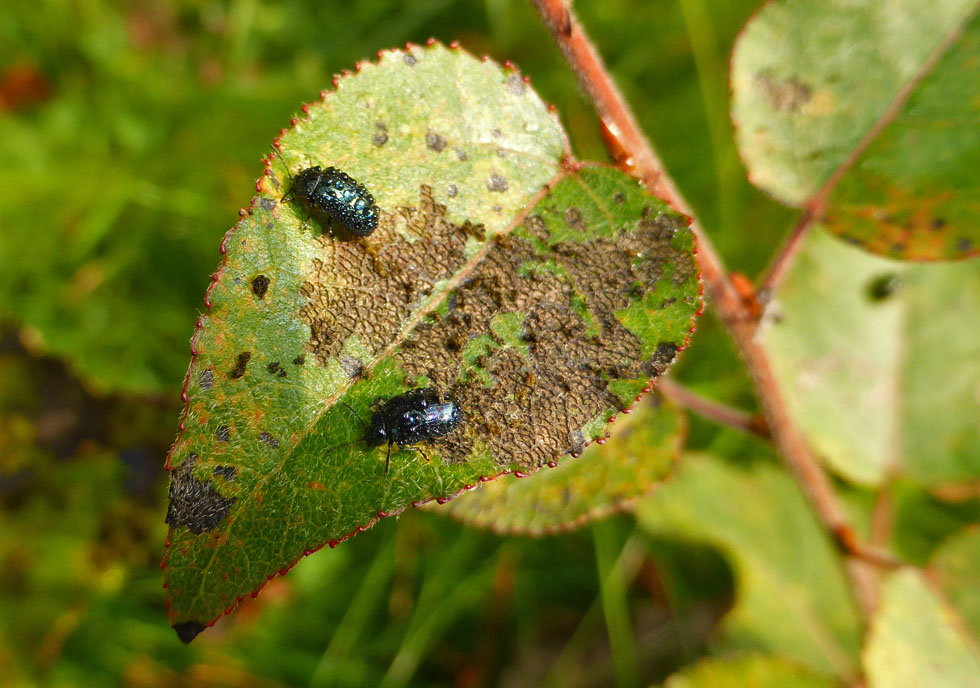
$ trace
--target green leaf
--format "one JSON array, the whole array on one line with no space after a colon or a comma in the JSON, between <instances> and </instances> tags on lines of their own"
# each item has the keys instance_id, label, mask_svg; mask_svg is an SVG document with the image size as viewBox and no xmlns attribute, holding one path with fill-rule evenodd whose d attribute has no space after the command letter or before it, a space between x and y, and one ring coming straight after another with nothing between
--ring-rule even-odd
<instances>
[{"instance_id":1,"label":"green leaf","mask_svg":"<svg viewBox=\"0 0 980 688\"><path fill-rule=\"evenodd\" d=\"M167 582L173 623L185 640L312 549L345 539L382 517L434 499L448 499L483 479L513 470L528 473L605 435L605 423L663 372L686 342L702 300L687 221L644 191L637 181L611 168L581 165L569 157L557 120L515 71L435 45L388 53L344 80L278 141L293 174L313 164L337 166L369 189L382 211L380 226L369 238L349 240L321 224L295 202L281 203L290 179L275 158L249 210L222 244L227 256L208 295L209 309L192 341L194 355L185 385L188 406L168 464L172 472ZM466 420L459 429L422 447L392 448L390 474L385 475L386 449L366 446L364 424L375 403L423 386L455 399Z\"/></svg>"},{"instance_id":2,"label":"green leaf","mask_svg":"<svg viewBox=\"0 0 980 688\"><path fill-rule=\"evenodd\" d=\"M938 582L949 602L955 607L976 637L980 637L980 529L975 525L962 530L946 540L935 554L931 564L937 575Z\"/></svg>"},{"instance_id":3,"label":"green leaf","mask_svg":"<svg viewBox=\"0 0 980 688\"><path fill-rule=\"evenodd\" d=\"M931 3L898 3L786 0L768 4L749 22L735 48L732 65L733 112L740 150L753 182L785 202L796 205L817 201L832 230L876 253L909 259L934 260L976 255L980 249L980 87L974 66L980 55L980 17L972 17L978 3L968 0L947 0Z\"/></svg>"},{"instance_id":4,"label":"green leaf","mask_svg":"<svg viewBox=\"0 0 980 688\"><path fill-rule=\"evenodd\" d=\"M980 399L976 392L980 383L980 268L980 261L930 265L912 265L870 256L815 230L773 296L771 308L760 335L772 358L774 370L792 413L814 447L831 468L851 481L877 485L889 474L899 474L923 484L974 478L980 473Z\"/></svg>"},{"instance_id":5,"label":"green leaf","mask_svg":"<svg viewBox=\"0 0 980 688\"><path fill-rule=\"evenodd\" d=\"M671 474L683 440L684 428L683 416L673 405L654 393L639 402L629 415L613 424L609 438L603 445L593 444L579 458L558 465L535 476L533 480L497 480L483 485L471 495L434 509L454 516L468 525L492 529L497 532L535 536L571 530L630 505L636 498L648 492Z\"/></svg>"},{"instance_id":6,"label":"green leaf","mask_svg":"<svg viewBox=\"0 0 980 688\"><path fill-rule=\"evenodd\" d=\"M977 486L975 481L969 482L946 483L932 487L925 487L898 477L889 481L884 487L893 506L891 534L885 544L902 560L911 564L923 566L934 556L941 545L967 525L980 522L980 500L976 499Z\"/></svg>"},{"instance_id":7,"label":"green leaf","mask_svg":"<svg viewBox=\"0 0 980 688\"><path fill-rule=\"evenodd\" d=\"M833 688L838 684L830 679L817 675L796 663L780 657L754 653L737 656L705 659L671 676L664 685L664 688Z\"/></svg>"},{"instance_id":8,"label":"green leaf","mask_svg":"<svg viewBox=\"0 0 980 688\"><path fill-rule=\"evenodd\" d=\"M737 469L709 455L687 455L681 460L676 475L634 509L641 525L658 536L707 542L724 551L737 573L737 602L722 626L728 641L733 647L769 650L802 663L820 673L848 679L854 678L860 641L860 623L836 552L794 483L784 472L763 465L749 470Z\"/></svg>"},{"instance_id":9,"label":"green leaf","mask_svg":"<svg viewBox=\"0 0 980 688\"><path fill-rule=\"evenodd\" d=\"M973 642L965 636L951 612L931 589L919 572L908 568L892 574L883 584L879 606L873 620L864 654L864 661L869 688L918 688L922 686L933 688L969 688L980 685L980 660Z\"/></svg>"}]
</instances>

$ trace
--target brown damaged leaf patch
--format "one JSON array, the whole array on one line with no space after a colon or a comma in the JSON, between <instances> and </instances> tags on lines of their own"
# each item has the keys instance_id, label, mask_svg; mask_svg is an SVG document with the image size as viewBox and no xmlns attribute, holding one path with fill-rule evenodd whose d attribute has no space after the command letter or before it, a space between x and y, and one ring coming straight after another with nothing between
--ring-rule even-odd
<instances>
[{"instance_id":1,"label":"brown damaged leaf patch","mask_svg":"<svg viewBox=\"0 0 980 688\"><path fill-rule=\"evenodd\" d=\"M406 319L432 291L437 282L451 278L465 263L465 248L467 237L481 233L481 228L468 224L456 225L445 219L446 207L436 202L430 187L422 185L419 208L400 208L394 213L385 213L374 234L365 241L337 241L325 235L317 239L320 255L313 263L309 278L301 287L301 294L309 300L300 310L300 318L311 327L311 336L308 347L322 366L339 356L347 340L353 336L373 353L381 352L400 332ZM353 377L361 372L361 363L345 355L342 359L344 369Z\"/></svg>"},{"instance_id":2,"label":"brown damaged leaf patch","mask_svg":"<svg viewBox=\"0 0 980 688\"><path fill-rule=\"evenodd\" d=\"M433 442L445 460L458 463L485 446L500 466L515 464L523 469L535 469L566 454L580 455L588 442L581 429L608 408L622 408L623 402L608 389L611 379L657 377L667 369L681 343L663 342L651 353L642 352L639 339L619 322L615 313L662 280L666 264L676 266L671 279L681 284L695 274L693 259L672 247L671 241L684 219L661 214L651 219L638 219L634 231L621 231L615 239L594 239L581 243L561 242L548 246L514 235L496 238L485 258L452 294L448 315L419 324L395 356L411 378L426 378L437 387L448 391L460 404L468 420L461 431ZM489 332L494 344L474 364L490 380L487 386L474 381L463 354L465 343ZM506 313L524 317L520 338L524 346L508 346L489 324ZM548 239L539 215L526 220L539 239ZM574 299L582 297L599 330L587 323ZM556 265L560 270L528 270L533 266Z\"/></svg>"}]
</instances>

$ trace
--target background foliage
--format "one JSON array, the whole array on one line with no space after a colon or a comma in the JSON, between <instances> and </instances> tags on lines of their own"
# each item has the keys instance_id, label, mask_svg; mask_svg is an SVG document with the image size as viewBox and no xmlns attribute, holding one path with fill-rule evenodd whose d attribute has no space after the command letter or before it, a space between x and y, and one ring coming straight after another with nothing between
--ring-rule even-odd
<instances>
[{"instance_id":1,"label":"background foliage","mask_svg":"<svg viewBox=\"0 0 980 688\"><path fill-rule=\"evenodd\" d=\"M952 667L950 685L975 669L975 651L962 642L964 629L978 630L976 530L966 528L980 518L975 447L947 466L911 463L929 450L929 436L901 436L909 473L882 464L876 442L825 450L829 465L851 483L840 485L856 521L871 529L874 503L890 504L891 528L874 527L898 553L915 564L931 564L944 597L915 573L897 572L882 587L882 612L864 643L831 546L767 444L692 416L678 475L636 506L636 516L615 516L570 534L528 540L465 527L432 509L381 521L369 534L306 559L188 647L181 645L166 622L160 578L166 487L163 458L171 442L190 329L198 316L222 235L248 200L273 136L339 72L383 47L432 37L519 64L544 99L555 104L580 159L606 159L595 117L530 6L516 0L264 4L242 0L228 3L44 2L6 7L0 21L0 169L0 314L5 325L0 354L0 661L13 685L259 685L649 685L740 685L821 686L853 681L863 665L871 685L904 685L888 672L915 678L921 665L896 672L894 648L926 647ZM758 3L610 0L577 8L649 135L731 269L755 276L763 269L796 215L750 186L737 154L729 115L728 64L735 37ZM677 369L676 378L708 396L751 410L752 390L728 341L708 312ZM900 268L901 299L931 315L950 301L929 302L931 275ZM866 280L837 295L850 318L878 303ZM958 338L954 358L934 356L929 366L942 380L960 381L952 362L977 360ZM846 253L873 279L881 274L871 258L836 242L831 250ZM922 409L906 401L888 421L912 427ZM924 354L936 349L936 333L918 331L913 341ZM925 618L941 631L924 641L911 634ZM963 283L942 288L975 305ZM818 256L798 269L825 270ZM894 338L912 336L895 323ZM894 367L890 379L909 377Z\"/></svg>"}]
</instances>

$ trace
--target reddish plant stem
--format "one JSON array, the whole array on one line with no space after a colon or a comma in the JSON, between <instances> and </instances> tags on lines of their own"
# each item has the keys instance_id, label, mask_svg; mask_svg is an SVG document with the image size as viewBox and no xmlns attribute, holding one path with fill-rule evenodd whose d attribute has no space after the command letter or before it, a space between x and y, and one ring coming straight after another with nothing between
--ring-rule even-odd
<instances>
[{"instance_id":1,"label":"reddish plant stem","mask_svg":"<svg viewBox=\"0 0 980 688\"><path fill-rule=\"evenodd\" d=\"M765 419L777 448L806 495L816 515L847 557L846 566L858 606L867 619L875 600L874 577L866 562L892 559L886 555L870 552L861 544L834 491L832 485L788 411L765 350L755 337L757 324L732 284L721 260L691 209L670 178L578 21L562 0L531 0L596 108L606 130L606 137L614 139L620 163L643 181L650 192L667 199L678 209L692 217L691 229L697 240L697 261L712 304L732 337L754 382Z\"/></svg>"},{"instance_id":2,"label":"reddish plant stem","mask_svg":"<svg viewBox=\"0 0 980 688\"><path fill-rule=\"evenodd\" d=\"M688 388L674 381L669 376L658 381L657 388L661 393L671 401L717 423L755 435L768 440L771 434L762 416L751 414L697 394Z\"/></svg>"},{"instance_id":3,"label":"reddish plant stem","mask_svg":"<svg viewBox=\"0 0 980 688\"><path fill-rule=\"evenodd\" d=\"M764 277L759 281L758 292L763 302L767 302L772 292L778 285L802 246L804 239L807 235L816 217L814 209L808 206L802 212L787 238L771 263Z\"/></svg>"}]
</instances>

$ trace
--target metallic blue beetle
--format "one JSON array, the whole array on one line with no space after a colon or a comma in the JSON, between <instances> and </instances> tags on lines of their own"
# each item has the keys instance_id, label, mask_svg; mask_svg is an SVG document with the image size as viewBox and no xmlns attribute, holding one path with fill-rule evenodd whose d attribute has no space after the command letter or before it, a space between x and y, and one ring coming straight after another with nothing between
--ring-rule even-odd
<instances>
[{"instance_id":1,"label":"metallic blue beetle","mask_svg":"<svg viewBox=\"0 0 980 688\"><path fill-rule=\"evenodd\" d=\"M464 416L457 402L448 397L441 401L434 388L421 388L408 391L385 401L374 411L365 435L366 444L373 447L387 443L388 447L385 470L385 476L389 471L391 446L395 444L402 448L427 440L445 436L461 424ZM414 449L424 455L421 449Z\"/></svg>"},{"instance_id":2,"label":"metallic blue beetle","mask_svg":"<svg viewBox=\"0 0 980 688\"><path fill-rule=\"evenodd\" d=\"M380 211L373 197L367 189L345 173L333 167L322 169L317 165L303 170L297 174L293 181L290 194L315 216L338 223L356 237L367 237L377 228L380 215Z\"/></svg>"}]
</instances>

